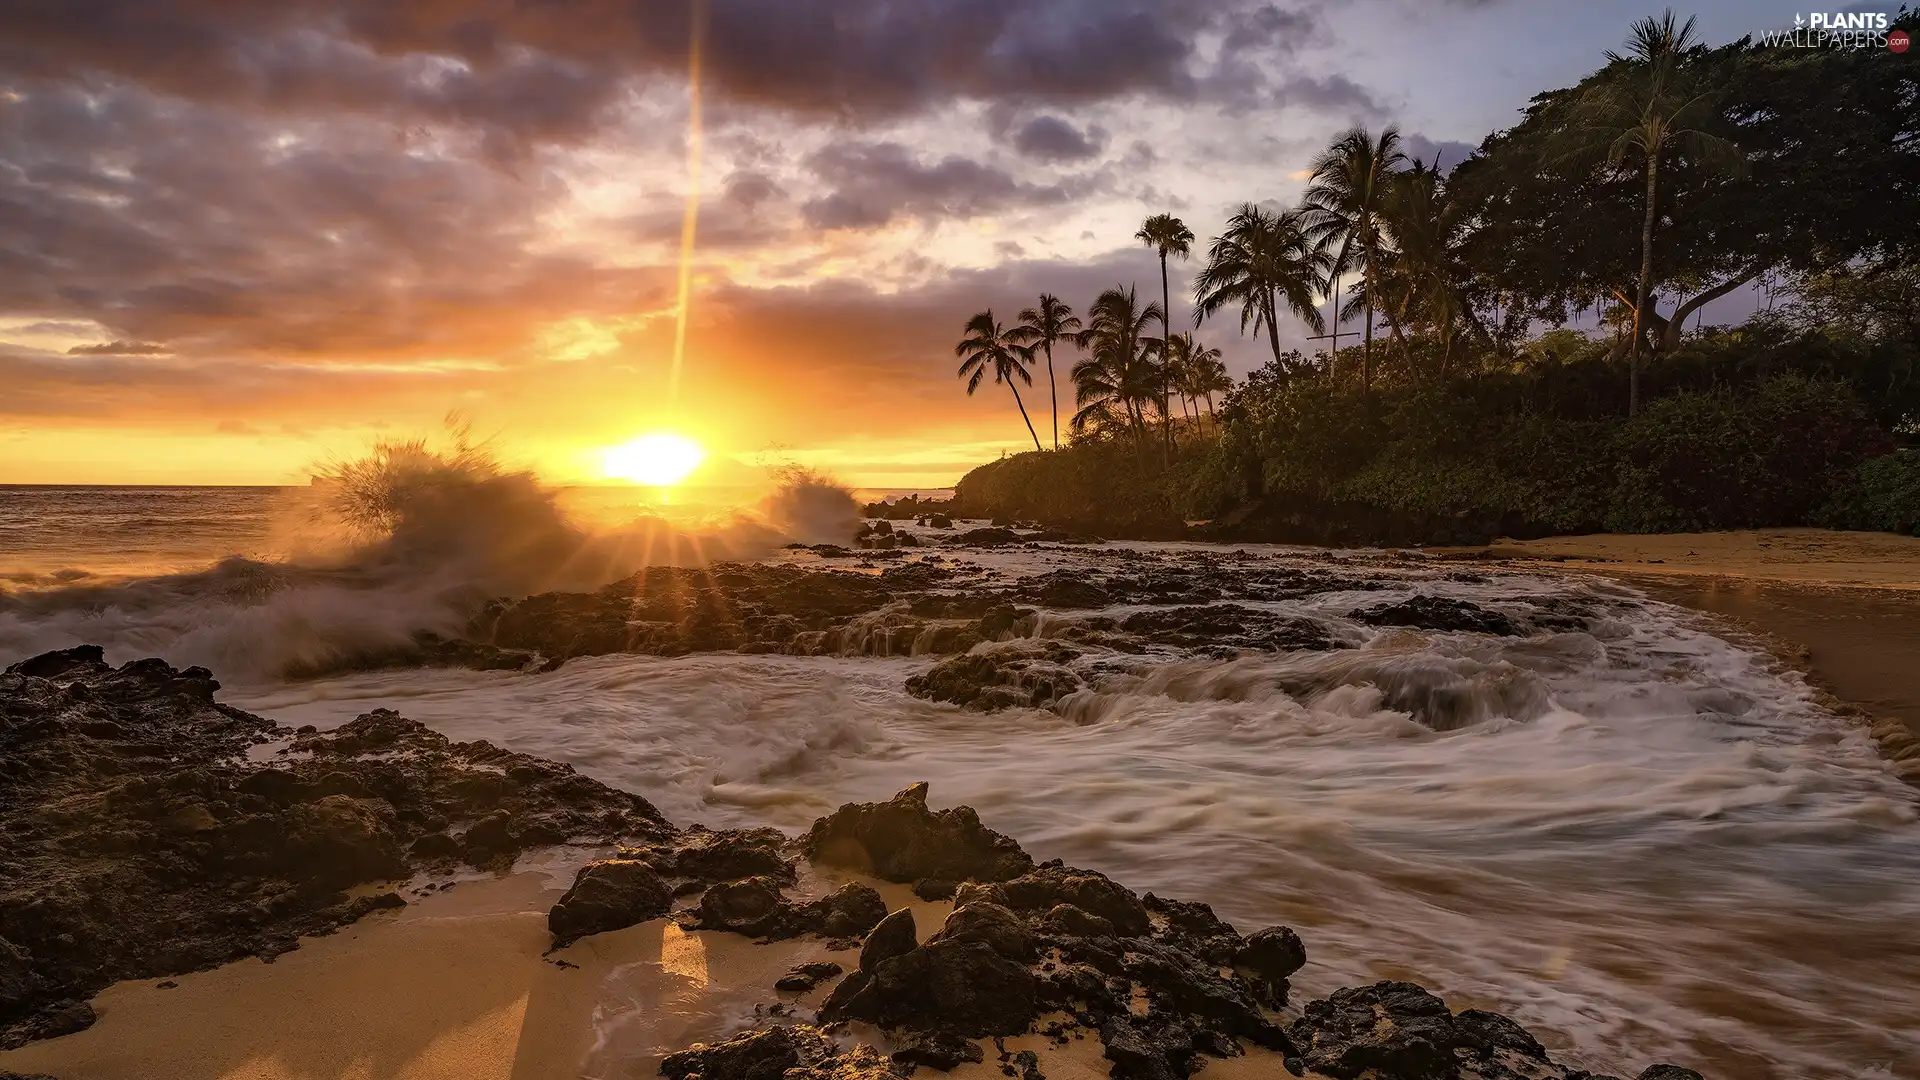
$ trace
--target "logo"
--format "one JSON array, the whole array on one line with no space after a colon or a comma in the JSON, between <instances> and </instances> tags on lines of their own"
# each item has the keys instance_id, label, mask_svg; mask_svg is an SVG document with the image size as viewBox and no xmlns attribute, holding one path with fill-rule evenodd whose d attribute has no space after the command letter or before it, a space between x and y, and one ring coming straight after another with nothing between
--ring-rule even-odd
<instances>
[{"instance_id":1,"label":"logo","mask_svg":"<svg viewBox=\"0 0 1920 1080\"><path fill-rule=\"evenodd\" d=\"M1910 38L1907 32L1903 30L1893 30L1887 36L1887 47L1896 54L1905 53L1910 46Z\"/></svg>"},{"instance_id":2,"label":"logo","mask_svg":"<svg viewBox=\"0 0 1920 1080\"><path fill-rule=\"evenodd\" d=\"M1761 31L1760 44L1779 47L1852 49L1885 47L1897 52L1905 51L1905 45L1895 46L1894 40L1908 41L1904 31L1889 31L1890 16L1883 12L1814 12L1794 15L1793 28Z\"/></svg>"}]
</instances>

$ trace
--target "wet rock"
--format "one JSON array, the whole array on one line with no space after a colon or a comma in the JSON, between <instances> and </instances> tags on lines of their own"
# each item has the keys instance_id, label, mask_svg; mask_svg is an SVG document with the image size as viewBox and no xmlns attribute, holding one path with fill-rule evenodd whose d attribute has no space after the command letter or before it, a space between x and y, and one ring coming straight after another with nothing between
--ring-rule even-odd
<instances>
[{"instance_id":1,"label":"wet rock","mask_svg":"<svg viewBox=\"0 0 1920 1080\"><path fill-rule=\"evenodd\" d=\"M1337 1080L1578 1080L1590 1075L1555 1063L1532 1035L1504 1016L1480 1010L1466 1010L1455 1016L1439 998L1414 984L1387 981L1365 987L1342 989L1328 998L1309 1002L1290 1030L1309 1067Z\"/></svg>"},{"instance_id":2,"label":"wet rock","mask_svg":"<svg viewBox=\"0 0 1920 1080\"><path fill-rule=\"evenodd\" d=\"M579 871L572 885L550 912L548 921L556 949L588 935L620 929L668 914L673 894L665 879L649 864L637 860L615 859L591 863Z\"/></svg>"},{"instance_id":3,"label":"wet rock","mask_svg":"<svg viewBox=\"0 0 1920 1080\"><path fill-rule=\"evenodd\" d=\"M1404 601L1353 611L1352 617L1361 622L1373 625L1403 626L1445 632L1470 632L1506 636L1520 633L1513 621L1504 615L1469 602L1449 598L1417 595Z\"/></svg>"},{"instance_id":4,"label":"wet rock","mask_svg":"<svg viewBox=\"0 0 1920 1080\"><path fill-rule=\"evenodd\" d=\"M1013 911L998 904L979 902L955 908L932 940L976 941L987 945L1001 956L1011 960L1032 963L1037 957L1037 948L1032 934Z\"/></svg>"},{"instance_id":5,"label":"wet rock","mask_svg":"<svg viewBox=\"0 0 1920 1080\"><path fill-rule=\"evenodd\" d=\"M926 805L928 785L919 782L885 803L845 804L831 814L816 821L801 844L808 857L817 863L844 867L902 884L921 879L997 881L1015 877L1031 868L1032 860L1012 839L986 828L969 806L931 812Z\"/></svg>"},{"instance_id":6,"label":"wet rock","mask_svg":"<svg viewBox=\"0 0 1920 1080\"><path fill-rule=\"evenodd\" d=\"M838 989L821 1012L822 1021L857 1018L888 1028L925 1032L947 1032L965 1037L1018 1034L1026 1030L1037 1016L1037 980L1027 965L1008 960L980 941L934 941L878 962L857 990L843 998Z\"/></svg>"},{"instance_id":7,"label":"wet rock","mask_svg":"<svg viewBox=\"0 0 1920 1080\"><path fill-rule=\"evenodd\" d=\"M1057 935L1092 938L1109 938L1118 933L1112 922L1069 904L1059 904L1047 912L1040 922L1044 930Z\"/></svg>"},{"instance_id":8,"label":"wet rock","mask_svg":"<svg viewBox=\"0 0 1920 1080\"><path fill-rule=\"evenodd\" d=\"M1305 948L1297 934L1289 927L1277 926L1260 930L1247 937L1245 944L1232 958L1233 963L1259 990L1264 1003L1276 1008L1287 1005L1290 976L1304 966L1306 959Z\"/></svg>"},{"instance_id":9,"label":"wet rock","mask_svg":"<svg viewBox=\"0 0 1920 1080\"><path fill-rule=\"evenodd\" d=\"M1269 651L1328 650L1341 646L1325 624L1308 617L1251 609L1229 603L1140 611L1119 622L1119 628L1148 642L1190 648L1265 650Z\"/></svg>"},{"instance_id":10,"label":"wet rock","mask_svg":"<svg viewBox=\"0 0 1920 1080\"><path fill-rule=\"evenodd\" d=\"M894 1062L907 1065L923 1065L943 1071L950 1070L963 1063L981 1063L984 1059L983 1050L977 1043L948 1032L908 1032L896 1040L897 1047L890 1056Z\"/></svg>"},{"instance_id":11,"label":"wet rock","mask_svg":"<svg viewBox=\"0 0 1920 1080\"><path fill-rule=\"evenodd\" d=\"M871 974L881 961L910 952L918 943L917 929L912 910L903 908L888 915L874 927L862 945L859 961L859 971Z\"/></svg>"},{"instance_id":12,"label":"wet rock","mask_svg":"<svg viewBox=\"0 0 1920 1080\"><path fill-rule=\"evenodd\" d=\"M830 1040L816 1029L808 1027L776 1027L744 1033L717 1044L700 1043L664 1057L659 1068L660 1074L673 1080L697 1077L701 1080L783 1080L789 1070L815 1067L834 1056L835 1050Z\"/></svg>"},{"instance_id":13,"label":"wet rock","mask_svg":"<svg viewBox=\"0 0 1920 1080\"><path fill-rule=\"evenodd\" d=\"M1105 1055L1113 1064L1110 1075L1116 1080L1184 1080L1193 1073L1197 1055L1193 1044L1194 1034L1190 1028L1176 1022L1151 1023L1143 1018L1118 1015L1103 1020L1099 1029Z\"/></svg>"},{"instance_id":14,"label":"wet rock","mask_svg":"<svg viewBox=\"0 0 1920 1080\"><path fill-rule=\"evenodd\" d=\"M957 883L947 879L923 878L913 883L913 891L916 897L929 901L938 901L952 899L958 887Z\"/></svg>"},{"instance_id":15,"label":"wet rock","mask_svg":"<svg viewBox=\"0 0 1920 1080\"><path fill-rule=\"evenodd\" d=\"M888 916L886 905L879 893L871 887L860 883L847 883L831 894L811 902L803 908L803 917L807 925L816 932L830 938L853 938L868 934Z\"/></svg>"},{"instance_id":16,"label":"wet rock","mask_svg":"<svg viewBox=\"0 0 1920 1080\"><path fill-rule=\"evenodd\" d=\"M781 853L789 841L783 833L770 828L713 831L695 828L688 831L672 853L671 869L677 875L709 882L733 881L756 876L768 876L791 885L796 879L795 868Z\"/></svg>"},{"instance_id":17,"label":"wet rock","mask_svg":"<svg viewBox=\"0 0 1920 1080\"><path fill-rule=\"evenodd\" d=\"M840 964L831 962L816 962L796 966L775 983L775 988L782 991L801 993L809 992L826 980L841 975L844 970Z\"/></svg>"},{"instance_id":18,"label":"wet rock","mask_svg":"<svg viewBox=\"0 0 1920 1080\"><path fill-rule=\"evenodd\" d=\"M31 960L31 980L9 979L7 959L0 966L0 1046L12 1046L74 1022L68 1007L115 981L173 976L250 956L271 957L297 947L299 940L404 902L390 890L349 899L344 890L462 861L478 866L503 865L528 847L573 840L598 844L657 841L673 831L645 800L578 775L571 768L479 743L455 743L392 711L375 710L330 732L293 732L213 700L218 684L204 668L177 669L152 659L109 668L97 649L79 648L22 661L0 679L0 939ZM248 758L251 746L292 735L291 747L270 764Z\"/></svg>"},{"instance_id":19,"label":"wet rock","mask_svg":"<svg viewBox=\"0 0 1920 1080\"><path fill-rule=\"evenodd\" d=\"M1078 651L1055 641L1024 643L1015 648L1000 648L990 653L968 653L940 662L925 674L908 678L905 689L914 696L951 703L986 713L1009 707L1049 708L1084 685L1080 677L1064 665L1079 656Z\"/></svg>"},{"instance_id":20,"label":"wet rock","mask_svg":"<svg viewBox=\"0 0 1920 1080\"><path fill-rule=\"evenodd\" d=\"M1666 1064L1658 1064L1650 1067L1640 1074L1637 1080L1703 1080L1702 1075L1692 1070Z\"/></svg>"},{"instance_id":21,"label":"wet rock","mask_svg":"<svg viewBox=\"0 0 1920 1080\"><path fill-rule=\"evenodd\" d=\"M952 519L946 514L936 513L928 516L927 521L928 527L939 529L949 529L953 527Z\"/></svg>"},{"instance_id":22,"label":"wet rock","mask_svg":"<svg viewBox=\"0 0 1920 1080\"><path fill-rule=\"evenodd\" d=\"M762 876L715 885L703 895L698 910L698 926L703 929L727 931L753 936L779 936L793 921L793 912L782 896L780 883L774 878Z\"/></svg>"},{"instance_id":23,"label":"wet rock","mask_svg":"<svg viewBox=\"0 0 1920 1080\"><path fill-rule=\"evenodd\" d=\"M997 888L1007 907L1024 913L1045 914L1064 904L1100 917L1115 927L1120 935L1130 937L1146 934L1151 926L1148 910L1139 897L1100 873L1066 867L1053 863L1032 870L1017 878L1000 882Z\"/></svg>"},{"instance_id":24,"label":"wet rock","mask_svg":"<svg viewBox=\"0 0 1920 1080\"><path fill-rule=\"evenodd\" d=\"M1019 593L1021 598L1053 609L1084 609L1105 607L1113 603L1111 595L1096 583L1073 571L1056 571L1022 583Z\"/></svg>"}]
</instances>

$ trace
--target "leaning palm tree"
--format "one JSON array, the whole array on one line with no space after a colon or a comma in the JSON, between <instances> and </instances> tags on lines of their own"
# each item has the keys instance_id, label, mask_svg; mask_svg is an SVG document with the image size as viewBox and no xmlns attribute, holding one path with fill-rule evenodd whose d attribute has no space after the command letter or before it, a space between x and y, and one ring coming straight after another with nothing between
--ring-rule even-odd
<instances>
[{"instance_id":1,"label":"leaning palm tree","mask_svg":"<svg viewBox=\"0 0 1920 1080\"><path fill-rule=\"evenodd\" d=\"M1058 405L1053 362L1053 347L1056 342L1071 339L1083 326L1069 305L1052 295L1042 293L1036 306L1022 310L1019 316L1021 322L1009 332L1022 344L1043 349L1048 368L1050 397L1052 401L1053 446L1058 451Z\"/></svg>"},{"instance_id":2,"label":"leaning palm tree","mask_svg":"<svg viewBox=\"0 0 1920 1080\"><path fill-rule=\"evenodd\" d=\"M1626 55L1608 51L1611 71L1576 100L1573 123L1557 151L1562 159L1603 158L1609 168L1637 166L1644 176L1645 202L1641 233L1641 254L1629 351L1630 412L1636 411L1639 394L1639 351L1651 294L1659 177L1662 157L1680 153L1700 164L1736 171L1746 164L1736 144L1708 130L1718 125L1717 94L1703 87L1685 59L1698 45L1693 17L1679 25L1671 9L1661 16L1644 18L1632 26Z\"/></svg>"},{"instance_id":3,"label":"leaning palm tree","mask_svg":"<svg viewBox=\"0 0 1920 1080\"><path fill-rule=\"evenodd\" d=\"M965 327L965 337L955 346L955 355L962 359L956 375L967 380L967 394L973 395L989 371L996 382L1008 385L1038 452L1042 449L1020 396L1016 380L1031 384L1031 376L1026 367L1032 360L1032 350L1013 338L995 319L990 309L971 316Z\"/></svg>"},{"instance_id":4,"label":"leaning palm tree","mask_svg":"<svg viewBox=\"0 0 1920 1080\"><path fill-rule=\"evenodd\" d=\"M1217 426L1215 416L1213 394L1231 391L1233 383L1225 368L1220 349L1210 348L1190 341L1188 352L1188 389L1197 398L1203 398L1206 402L1209 421Z\"/></svg>"},{"instance_id":5,"label":"leaning palm tree","mask_svg":"<svg viewBox=\"0 0 1920 1080\"><path fill-rule=\"evenodd\" d=\"M1339 302L1339 274L1357 265L1362 274L1374 281L1361 291L1366 311L1362 360L1362 396L1370 385L1374 301L1388 248L1379 217L1391 174L1406 162L1397 128L1390 125L1376 137L1359 126L1346 131L1315 160L1304 197L1306 227L1313 242L1336 248L1332 294L1337 309Z\"/></svg>"},{"instance_id":6,"label":"leaning palm tree","mask_svg":"<svg viewBox=\"0 0 1920 1080\"><path fill-rule=\"evenodd\" d=\"M1143 448L1145 441L1144 403L1155 400L1164 380L1153 359L1163 342L1149 335L1146 328L1163 317L1158 304L1139 305L1133 287L1115 287L1104 291L1088 309L1086 326L1075 338L1087 355L1072 368L1078 410L1070 423L1075 432L1083 432L1090 426L1116 426L1122 424L1131 429Z\"/></svg>"},{"instance_id":7,"label":"leaning palm tree","mask_svg":"<svg viewBox=\"0 0 1920 1080\"><path fill-rule=\"evenodd\" d=\"M1429 327L1438 335L1442 349L1437 376L1445 381L1454 345L1456 323L1464 320L1470 328L1479 328L1463 290L1471 272L1461 254L1469 223L1462 205L1452 197L1437 169L1417 164L1393 177L1380 214L1385 230L1393 237L1393 252L1380 276L1381 294L1387 304L1389 324L1405 355L1407 347L1400 328L1411 324Z\"/></svg>"},{"instance_id":8,"label":"leaning palm tree","mask_svg":"<svg viewBox=\"0 0 1920 1080\"><path fill-rule=\"evenodd\" d=\"M1325 248L1309 242L1296 212L1275 213L1247 202L1229 219L1225 232L1211 242L1207 264L1194 282L1196 326L1213 313L1230 305L1240 308L1242 333L1251 325L1256 333L1265 327L1276 365L1282 362L1276 318L1282 303L1317 333L1325 328L1316 301L1333 263Z\"/></svg>"},{"instance_id":9,"label":"leaning palm tree","mask_svg":"<svg viewBox=\"0 0 1920 1080\"><path fill-rule=\"evenodd\" d=\"M1170 374L1174 369L1167 352L1172 340L1172 333L1167 321L1170 317L1170 297L1167 259L1172 256L1185 260L1190 256L1194 235L1180 219L1162 212L1147 218L1135 238L1156 251L1159 257L1162 281L1162 344L1161 365L1163 372ZM1170 447L1172 437L1171 420L1166 399L1169 386L1163 384L1160 405Z\"/></svg>"}]
</instances>

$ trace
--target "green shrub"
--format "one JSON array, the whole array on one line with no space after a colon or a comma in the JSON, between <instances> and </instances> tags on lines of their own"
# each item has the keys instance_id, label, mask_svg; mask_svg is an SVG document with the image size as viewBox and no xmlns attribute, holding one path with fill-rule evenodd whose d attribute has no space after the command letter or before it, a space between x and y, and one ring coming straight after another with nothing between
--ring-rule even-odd
<instances>
[{"instance_id":1,"label":"green shrub","mask_svg":"<svg viewBox=\"0 0 1920 1080\"><path fill-rule=\"evenodd\" d=\"M1906 450L1874 457L1862 462L1850 480L1839 489L1818 516L1819 523L1836 528L1891 532L1920 536L1920 451Z\"/></svg>"}]
</instances>

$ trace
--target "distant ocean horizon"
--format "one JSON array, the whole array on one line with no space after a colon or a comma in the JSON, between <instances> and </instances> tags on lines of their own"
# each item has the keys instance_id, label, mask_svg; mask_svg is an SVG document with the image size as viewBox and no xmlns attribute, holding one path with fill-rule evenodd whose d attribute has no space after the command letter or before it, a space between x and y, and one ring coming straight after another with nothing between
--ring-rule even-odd
<instances>
[{"instance_id":1,"label":"distant ocean horizon","mask_svg":"<svg viewBox=\"0 0 1920 1080\"><path fill-rule=\"evenodd\" d=\"M0 586L38 586L95 575L159 574L194 570L231 555L270 560L284 555L300 534L296 511L312 490L311 485L90 485L0 484ZM678 521L724 520L754 510L766 489L749 486L690 486L662 489L625 485L556 486L559 505L584 522L618 522L649 514ZM849 488L863 502L919 497L950 498L953 488Z\"/></svg>"}]
</instances>

